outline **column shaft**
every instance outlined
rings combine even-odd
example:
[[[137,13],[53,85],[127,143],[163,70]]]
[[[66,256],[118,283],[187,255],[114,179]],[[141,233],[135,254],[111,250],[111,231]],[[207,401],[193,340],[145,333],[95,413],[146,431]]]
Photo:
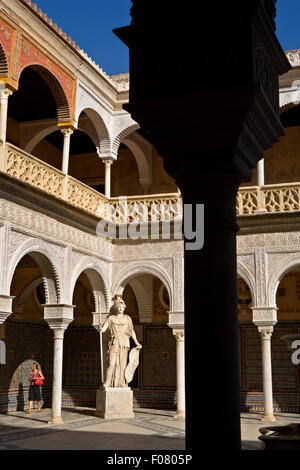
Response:
[[[265,184],[264,181],[264,158],[260,159],[257,166],[257,183],[260,189]]]
[[[273,330],[273,326],[268,328],[258,328],[261,334],[262,348],[262,367],[263,381],[264,403],[264,415],[262,419],[264,421],[274,421],[276,420],[273,414],[273,403],[272,380],[272,375],[271,352],[271,337]]]
[[[68,173],[69,162],[70,144],[70,138],[73,132],[71,129],[63,129],[62,132],[64,136],[63,148],[62,167],[62,172],[67,175]]]
[[[63,339],[65,330],[60,328],[58,329],[53,329],[54,335],[54,346],[53,369],[53,373],[52,396],[52,405],[51,424],[57,424],[62,423],[61,412],[62,385],[63,354]]]
[[[103,159],[103,160],[105,167],[105,196],[108,198],[112,197],[111,196],[111,166],[113,162],[113,159]]]
[[[184,360],[184,331],[175,332],[176,344],[176,371],[177,393],[177,413],[175,417],[182,418],[180,417],[185,417],[185,383]]]
[[[1,90],[0,91],[0,140],[3,142],[7,141],[6,140],[7,120],[8,102],[8,98],[11,93],[11,91],[7,89],[3,89]]]

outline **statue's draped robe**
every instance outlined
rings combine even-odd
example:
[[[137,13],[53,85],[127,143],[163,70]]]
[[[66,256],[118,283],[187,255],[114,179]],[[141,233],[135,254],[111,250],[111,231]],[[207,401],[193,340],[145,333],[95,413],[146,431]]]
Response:
[[[130,343],[129,339],[133,332],[133,324],[131,319],[128,315],[124,314],[121,318],[116,315],[111,315],[107,318],[111,336],[109,343],[109,368],[114,361],[116,361],[110,381],[106,386],[119,387],[128,386],[125,377],[125,370],[127,365],[128,353],[130,347]]]

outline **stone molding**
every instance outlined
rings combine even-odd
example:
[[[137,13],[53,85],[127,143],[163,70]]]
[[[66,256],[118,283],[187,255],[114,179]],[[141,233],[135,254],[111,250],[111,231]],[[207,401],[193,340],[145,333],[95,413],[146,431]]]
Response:
[[[43,304],[44,310],[44,319],[48,324],[51,329],[56,329],[63,330],[67,328],[70,322],[72,322],[74,318],[73,315],[74,305],[58,304]]]
[[[258,326],[264,327],[266,325],[275,325],[277,322],[277,312],[278,308],[276,307],[268,307],[262,306],[264,307],[251,307],[251,308],[253,315],[253,322]]]
[[[13,300],[15,297],[14,296],[0,295],[0,324],[4,323],[7,318],[11,315],[12,311],[12,304]]]
[[[184,312],[182,311],[169,311],[168,314],[168,326],[173,329],[173,334],[175,334],[174,331],[183,331],[184,325]]]

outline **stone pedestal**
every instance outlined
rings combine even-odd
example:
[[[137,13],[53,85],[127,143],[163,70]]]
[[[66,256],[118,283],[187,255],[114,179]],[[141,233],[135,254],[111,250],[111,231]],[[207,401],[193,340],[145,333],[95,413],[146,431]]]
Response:
[[[107,419],[111,419],[134,418],[133,407],[133,391],[128,387],[124,388],[110,387],[98,389],[97,391],[96,400],[96,410],[95,415],[101,418]]]

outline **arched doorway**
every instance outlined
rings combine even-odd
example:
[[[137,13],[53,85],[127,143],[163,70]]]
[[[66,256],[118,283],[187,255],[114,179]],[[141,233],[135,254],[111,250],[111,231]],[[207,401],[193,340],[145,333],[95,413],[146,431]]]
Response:
[[[53,362],[53,335],[52,331],[44,320],[43,313],[43,305],[50,301],[57,302],[57,282],[51,262],[44,254],[36,252],[30,252],[21,257],[14,270],[11,282],[10,294],[15,297],[13,304],[12,313],[6,320],[4,325],[5,331],[4,339],[6,346],[6,364],[1,365],[0,383],[1,389],[1,411],[23,410],[27,407],[29,384],[28,377],[33,361],[38,363],[45,377],[45,381],[42,390],[42,402],[44,407],[51,406]]]
[[[240,395],[241,411],[259,411],[263,410],[263,394],[262,371],[262,362],[261,339],[257,327],[252,320],[253,317],[251,308],[253,305],[252,293],[246,281],[239,274],[237,282],[238,302],[239,347],[240,381]]]
[[[300,413],[300,396],[299,392],[300,382],[300,370],[299,365],[294,365],[291,359],[293,350],[288,349],[287,342],[281,339],[283,336],[300,334],[300,265],[296,265],[286,272],[279,282],[276,293],[277,317],[278,321],[274,329],[272,337],[272,371],[273,387],[274,407],[277,411]]]
[[[105,289],[103,281],[99,273],[94,268],[88,268],[81,271],[76,278],[72,291],[72,303],[74,306],[74,319],[69,325],[64,334],[64,342],[62,406],[74,406],[95,407],[96,403],[96,391],[102,383],[100,360],[100,354],[99,333],[93,325],[93,313],[105,312]]]

